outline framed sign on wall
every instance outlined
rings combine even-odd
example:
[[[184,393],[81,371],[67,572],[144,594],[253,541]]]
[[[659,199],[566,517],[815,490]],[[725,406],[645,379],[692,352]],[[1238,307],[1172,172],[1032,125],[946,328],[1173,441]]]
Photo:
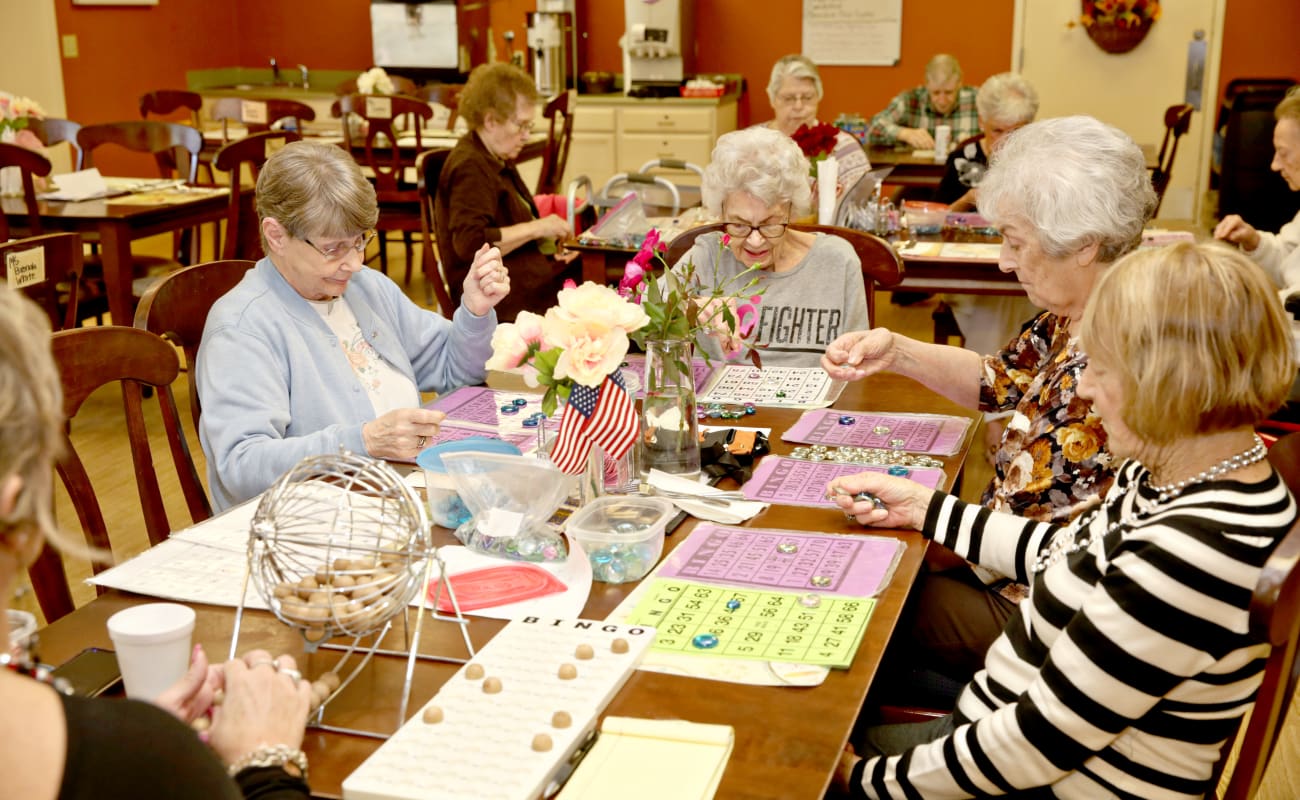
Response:
[[[152,6],[158,5],[158,0],[72,0],[73,6]]]

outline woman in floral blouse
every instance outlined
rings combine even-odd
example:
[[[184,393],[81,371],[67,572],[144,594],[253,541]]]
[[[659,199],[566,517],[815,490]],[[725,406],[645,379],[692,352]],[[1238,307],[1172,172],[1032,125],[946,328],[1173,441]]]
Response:
[[[962,348],[919,342],[881,328],[847,334],[830,344],[821,362],[834,379],[853,380],[887,369],[913,378],[958,403],[987,412],[1012,412],[995,457],[995,475],[981,498],[985,507],[1042,521],[1065,522],[1104,493],[1113,479],[1105,434],[1089,403],[1075,394],[1087,357],[1077,346],[1074,331],[1095,283],[1112,262],[1137,246],[1156,201],[1141,150],[1123,131],[1082,116],[1039,121],[1014,132],[1002,145],[980,187],[978,211],[998,226],[1003,238],[999,268],[1015,273],[1032,303],[1044,309],[1005,350],[982,357]],[[908,656],[960,683],[970,679],[1022,594],[1002,576],[973,570],[951,555],[945,564],[931,559],[931,571],[923,578],[912,631],[918,652]]]

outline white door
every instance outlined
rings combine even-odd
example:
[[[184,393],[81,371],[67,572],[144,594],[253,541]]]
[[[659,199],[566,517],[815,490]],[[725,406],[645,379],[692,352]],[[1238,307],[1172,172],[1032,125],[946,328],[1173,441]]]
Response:
[[[1167,0],[1161,4],[1162,14],[1136,49],[1117,55],[1101,51],[1077,22],[1082,9],[1079,0],[1017,0],[1012,63],[1035,86],[1040,98],[1040,118],[1086,113],[1121,128],[1141,144],[1159,146],[1164,134],[1163,116],[1166,107],[1184,102],[1189,44],[1200,30],[1208,43],[1200,111],[1193,114],[1191,131],[1181,140],[1160,215],[1166,219],[1196,220],[1208,178],[1209,156],[1217,96],[1219,51],[1225,0]]]

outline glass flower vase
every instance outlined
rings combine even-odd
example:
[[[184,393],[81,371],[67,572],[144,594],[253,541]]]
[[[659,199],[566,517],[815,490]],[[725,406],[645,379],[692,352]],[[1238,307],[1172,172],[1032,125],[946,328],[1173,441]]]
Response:
[[[639,469],[643,478],[653,469],[686,477],[697,477],[701,470],[699,437],[694,376],[692,365],[693,344],[689,341],[680,339],[646,340],[646,360],[642,408]]]
[[[22,196],[23,192],[21,174],[19,167],[0,168],[0,196]],[[11,128],[5,126],[0,128],[0,142],[13,145],[16,141],[16,132]],[[4,124],[0,120],[0,125]]]

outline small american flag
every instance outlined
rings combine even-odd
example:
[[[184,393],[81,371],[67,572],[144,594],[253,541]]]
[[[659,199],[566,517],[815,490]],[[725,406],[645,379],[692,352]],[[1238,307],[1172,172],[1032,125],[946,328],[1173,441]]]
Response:
[[[598,389],[576,384],[572,388],[551,456],[552,462],[567,474],[581,474],[585,468],[592,444],[599,445],[611,459],[620,459],[636,441],[638,429],[635,407],[632,397],[626,390],[619,372],[615,371],[606,377]]]

